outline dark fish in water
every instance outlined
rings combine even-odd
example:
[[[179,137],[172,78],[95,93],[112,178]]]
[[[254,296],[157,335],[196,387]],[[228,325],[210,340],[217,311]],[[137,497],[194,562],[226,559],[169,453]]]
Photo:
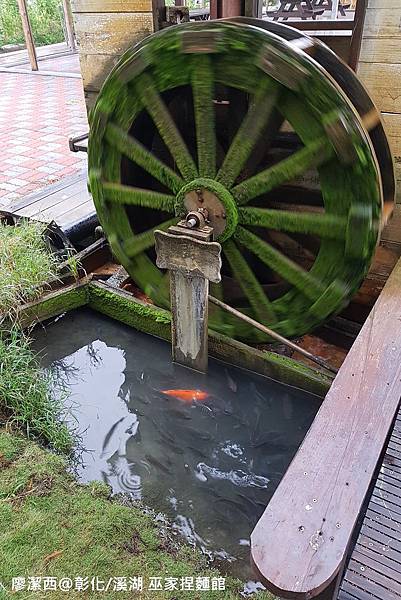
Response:
[[[159,461],[150,455],[146,454],[145,456],[145,460],[153,466],[165,473],[170,474],[168,467],[163,464]]]
[[[294,412],[293,408],[293,404],[290,397],[289,396],[285,396],[283,400],[283,410],[284,418],[290,421],[293,417],[293,412]]]
[[[180,400],[185,402],[202,401],[206,400],[209,396],[209,393],[199,390],[194,390],[172,389],[167,390],[161,390],[161,393],[168,396],[173,397]]]
[[[244,511],[243,507],[238,503],[229,499],[222,498],[220,499],[213,500],[213,506],[217,513],[224,517],[231,516],[233,512],[239,513],[248,520],[249,516],[246,511]]]
[[[182,412],[173,408],[169,408],[168,410],[169,414],[170,414],[179,419],[184,420],[191,420],[192,418],[192,416],[188,414]]]
[[[235,393],[236,391],[237,393],[237,384],[230,375],[227,369],[225,369],[225,371],[227,379],[228,386],[231,391]]]

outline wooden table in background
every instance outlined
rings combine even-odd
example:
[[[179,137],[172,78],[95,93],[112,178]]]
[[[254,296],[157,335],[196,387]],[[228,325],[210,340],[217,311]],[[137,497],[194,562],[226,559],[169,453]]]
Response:
[[[273,18],[276,22],[280,18],[286,20],[291,17],[304,19],[311,18],[315,20],[318,15],[322,15],[326,10],[333,11],[333,4],[332,0],[281,0],[280,6],[274,14]],[[344,6],[339,3],[338,5],[338,9],[342,16],[346,16]]]

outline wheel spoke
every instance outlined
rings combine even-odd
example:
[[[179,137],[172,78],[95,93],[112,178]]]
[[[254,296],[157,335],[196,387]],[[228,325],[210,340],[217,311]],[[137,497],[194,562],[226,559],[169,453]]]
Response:
[[[269,244],[259,238],[254,234],[239,225],[234,236],[237,241],[253,253],[264,263],[284,279],[293,285],[307,297],[314,301],[323,293],[325,288],[314,277]]]
[[[213,102],[214,94],[214,81],[211,60],[208,55],[195,55],[193,59],[192,84],[196,130],[199,173],[200,177],[214,178],[216,173],[216,148],[215,125],[215,114]]]
[[[106,129],[105,136],[106,141],[113,147],[141,167],[169,189],[176,193],[184,184],[183,179],[146,149],[141,143],[131,136],[127,134],[119,127],[109,122]]]
[[[258,321],[264,324],[273,323],[277,321],[274,311],[270,302],[266,296],[261,285],[248,265],[246,261],[237,247],[230,239],[224,245],[223,249],[234,277],[240,285],[248,300]]]
[[[308,212],[293,212],[285,210],[268,209],[247,207],[239,209],[239,223],[243,225],[250,225],[294,233],[316,235],[322,238],[341,240],[345,238],[347,223],[347,218],[334,215]]]
[[[172,225],[177,224],[177,219],[175,218],[169,220],[146,231],[139,234],[135,235],[124,243],[124,250],[126,254],[129,258],[132,258],[143,252],[145,250],[150,248],[154,246],[155,242],[154,235],[155,230],[160,230],[165,231]]]
[[[159,132],[183,176],[187,180],[191,180],[197,177],[197,169],[185,143],[164,102],[157,90],[151,77],[147,74],[143,73],[138,80],[136,86],[136,90],[140,98],[143,105],[151,116],[158,129]]]
[[[231,188],[240,173],[244,167],[253,149],[264,129],[275,105],[278,93],[278,89],[272,80],[267,79],[263,79],[262,83],[257,91],[253,102],[250,107],[246,116],[236,134],[217,176],[218,181],[228,188]]]
[[[334,150],[326,138],[323,138],[309,144],[288,158],[283,160],[269,168],[264,170],[233,188],[232,193],[239,205],[246,204],[249,200],[266,193],[304,173],[309,169],[323,164],[329,160],[334,154]]]
[[[104,195],[107,200],[120,204],[124,204],[133,205],[160,210],[168,212],[174,212],[175,197],[171,195],[160,193],[155,191],[132,187],[116,183],[108,183],[104,182],[103,187]]]

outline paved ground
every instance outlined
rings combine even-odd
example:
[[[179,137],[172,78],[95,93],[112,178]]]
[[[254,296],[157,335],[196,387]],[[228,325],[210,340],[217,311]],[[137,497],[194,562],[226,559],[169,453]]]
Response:
[[[68,145],[68,137],[86,132],[88,127],[81,79],[75,75],[79,72],[78,55],[66,55],[55,58],[41,60],[39,64],[40,70],[57,72],[57,76],[26,73],[16,73],[11,70],[0,72],[0,145],[0,207],[9,207],[12,202],[25,196],[84,168],[86,164],[86,156],[81,153],[75,154],[70,152]],[[27,68],[23,61],[19,61],[20,69]]]

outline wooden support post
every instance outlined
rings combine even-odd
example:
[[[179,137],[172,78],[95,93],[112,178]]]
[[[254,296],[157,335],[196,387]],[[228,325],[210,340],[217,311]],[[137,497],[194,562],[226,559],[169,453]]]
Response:
[[[172,355],[173,361],[201,372],[206,373],[208,362],[208,303],[209,281],[220,282],[221,256],[221,245],[215,242],[211,242],[212,228],[206,226],[200,229],[192,230],[182,224],[170,227],[168,232],[155,231],[157,267],[170,270],[170,288],[172,325],[171,329],[172,343]]]
[[[357,69],[359,61],[362,42],[362,39],[367,9],[368,0],[358,0],[354,16],[354,24],[351,42],[349,58],[348,64],[355,72]]]
[[[332,4],[331,17],[332,20],[336,20],[338,15],[339,0],[332,0]]]
[[[74,32],[72,16],[70,4],[69,0],[62,0],[63,10],[67,36],[67,45],[72,51],[76,51],[76,46]]]
[[[210,0],[210,19],[227,18],[235,16],[243,16],[242,4],[242,0]]]
[[[208,362],[208,300],[209,284],[208,280],[202,277],[187,277],[182,271],[172,270],[170,274],[170,286],[172,321],[172,357],[174,362],[197,370],[203,373],[207,372]]]
[[[26,0],[18,0],[18,6],[21,18],[24,36],[27,49],[32,71],[38,71],[38,66],[36,53],[32,31],[27,10]]]
[[[262,18],[262,4],[263,4],[262,0],[245,0],[245,16],[247,17]]]

